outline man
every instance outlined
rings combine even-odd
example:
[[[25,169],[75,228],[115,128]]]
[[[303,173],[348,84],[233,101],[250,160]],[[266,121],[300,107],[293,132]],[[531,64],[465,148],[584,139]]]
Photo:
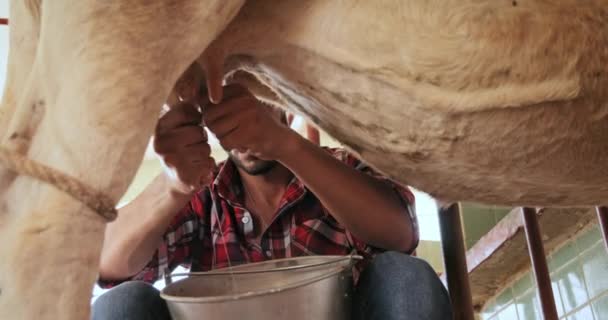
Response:
[[[126,280],[140,280],[152,282],[178,265],[187,264],[195,271],[203,271],[232,265],[286,257],[319,254],[346,255],[354,251],[364,256],[368,262],[358,279],[353,314],[358,319],[451,319],[450,303],[446,292],[432,268],[424,261],[408,256],[418,244],[418,232],[411,192],[385,179],[342,150],[325,150],[311,143],[287,127],[284,113],[261,104],[242,87],[229,85],[224,91],[224,100],[219,104],[203,103],[202,114],[194,104],[185,103],[175,106],[160,119],[155,133],[155,149],[166,165],[168,173],[160,176],[134,201],[120,210],[119,218],[108,226],[100,264],[100,284],[108,286]],[[157,290],[141,281],[133,281],[120,284],[99,298],[93,308],[93,319],[170,319],[167,309]],[[219,140],[223,148],[229,151],[229,159],[216,170],[201,121]]]

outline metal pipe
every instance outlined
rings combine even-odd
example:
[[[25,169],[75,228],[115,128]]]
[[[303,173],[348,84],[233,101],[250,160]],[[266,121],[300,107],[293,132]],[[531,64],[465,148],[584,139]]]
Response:
[[[532,208],[522,208],[522,212],[524,223],[528,248],[532,264],[537,286],[540,297],[541,305],[545,320],[557,320],[558,318],[556,306],[551,284],[550,276],[546,258],[539,225],[536,213],[536,209]]]
[[[0,18],[0,25],[8,25],[9,23],[9,19],[7,18]]]
[[[597,206],[596,209],[599,221],[600,228],[603,236],[605,246],[608,251],[608,207],[602,206]]]
[[[446,208],[440,208],[438,211],[442,242],[442,246],[447,283],[452,305],[454,316],[454,320],[474,320],[474,315],[470,285],[466,260],[466,255],[459,204],[455,203]]]

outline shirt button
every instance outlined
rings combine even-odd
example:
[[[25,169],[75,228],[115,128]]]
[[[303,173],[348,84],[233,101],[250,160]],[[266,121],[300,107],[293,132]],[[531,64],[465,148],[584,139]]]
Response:
[[[248,216],[244,216],[243,218],[242,216],[241,222],[244,224],[248,224],[250,222],[250,218]]]
[[[269,250],[266,251],[266,256],[269,258],[273,257],[272,256],[272,252]]]

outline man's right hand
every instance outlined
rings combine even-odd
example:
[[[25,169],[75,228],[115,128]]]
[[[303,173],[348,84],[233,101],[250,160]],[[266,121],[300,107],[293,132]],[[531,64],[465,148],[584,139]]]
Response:
[[[163,161],[170,184],[170,190],[182,194],[189,195],[198,190],[204,185],[209,183],[215,166],[215,160],[210,156],[211,152],[206,133],[201,124],[201,113],[193,103],[182,102],[172,107],[159,120],[155,131],[154,144],[154,149]]]
[[[215,166],[214,160],[210,156],[210,148],[205,131],[200,125],[202,116],[195,105],[191,103],[178,103],[159,119],[154,135],[154,148],[164,163],[166,174],[161,174],[132,201],[120,209],[118,218],[107,226],[100,261],[100,278],[107,280],[120,280],[130,277],[139,272],[148,264],[161,243],[168,227],[180,211],[192,198],[193,193],[209,182]]]

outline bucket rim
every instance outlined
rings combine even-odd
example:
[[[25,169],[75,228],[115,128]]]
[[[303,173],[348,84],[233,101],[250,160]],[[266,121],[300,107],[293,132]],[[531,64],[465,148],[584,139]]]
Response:
[[[344,261],[350,260],[351,264],[356,261],[363,260],[363,257],[358,255],[349,255],[345,256],[335,255],[330,255],[326,256],[313,256],[297,257],[281,259],[268,260],[260,262],[239,265],[227,268],[218,269],[204,272],[189,272],[172,274],[170,277],[185,276],[196,276],[219,275],[239,275],[246,274],[269,273],[280,271],[289,271],[310,268],[315,268],[333,264]],[[273,269],[255,270],[239,270],[240,267],[247,266],[260,265],[277,261],[278,260],[303,260],[307,258],[313,258],[318,257],[329,258],[329,260],[321,262],[304,265],[286,266]],[[231,269],[234,271],[226,271]]]
[[[308,285],[312,283],[327,279],[343,273],[347,276],[351,277],[352,271],[347,267],[337,267],[329,269],[326,273],[314,277],[298,281],[282,286],[245,292],[236,294],[225,294],[216,296],[200,297],[186,297],[173,295],[166,292],[172,286],[176,284],[189,279],[189,278],[182,279],[175,282],[162,289],[160,294],[163,299],[171,303],[195,303],[204,304],[220,302],[241,300],[266,295],[275,294],[291,290]],[[205,274],[197,274],[196,277],[206,277],[223,276],[228,273],[214,273],[210,272]]]

